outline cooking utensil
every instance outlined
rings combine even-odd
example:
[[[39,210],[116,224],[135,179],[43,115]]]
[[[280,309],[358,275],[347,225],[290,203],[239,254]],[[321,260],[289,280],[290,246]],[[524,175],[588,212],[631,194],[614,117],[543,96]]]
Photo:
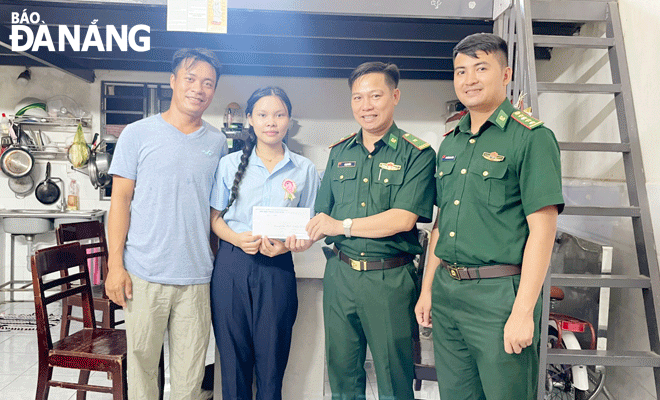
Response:
[[[36,130],[38,131],[35,133],[34,133],[36,141],[37,141],[37,145],[40,151],[42,151],[44,147],[44,145],[40,130]]]
[[[34,181],[31,175],[28,175],[21,178],[15,179],[12,178],[8,179],[8,183],[9,187],[15,194],[16,198],[20,199],[25,197],[33,191],[34,187]]]
[[[28,127],[27,130],[27,136],[30,138],[33,145],[35,149],[39,151],[43,150],[43,143],[41,138],[40,131],[36,132],[32,130]]]
[[[0,167],[3,173],[11,178],[21,178],[28,175],[32,171],[34,164],[34,158],[30,152],[19,144],[15,144],[7,149],[0,157]],[[22,136],[20,130],[18,139],[20,140]]]
[[[29,149],[35,147],[33,138],[28,134],[25,129],[21,128],[19,134],[19,143],[25,147]]]
[[[46,176],[45,180],[40,183],[37,187],[35,191],[35,195],[38,200],[43,204],[49,205],[54,203],[60,198],[61,192],[59,186],[50,178],[50,172],[51,166],[49,161],[46,167]]]
[[[0,138],[0,145],[2,149],[1,151],[3,152],[12,145],[12,139],[8,136],[3,136],[1,137]]]
[[[95,133],[93,137],[93,139],[91,143],[91,150],[93,151],[95,150],[97,146],[96,142],[99,136],[99,133]]]
[[[111,181],[111,177],[107,174],[112,157],[110,153],[93,151],[88,164],[88,175],[92,184],[96,189],[106,187]]]
[[[18,142],[18,140],[17,136],[15,132],[18,130],[18,126],[12,125],[10,128],[9,132],[13,142]]]

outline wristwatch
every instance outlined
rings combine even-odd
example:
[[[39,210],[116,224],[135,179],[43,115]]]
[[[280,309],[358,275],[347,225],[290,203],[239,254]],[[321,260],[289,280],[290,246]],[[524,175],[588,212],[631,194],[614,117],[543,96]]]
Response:
[[[345,237],[350,238],[351,236],[351,229],[353,222],[354,221],[350,218],[345,218],[342,223]]]

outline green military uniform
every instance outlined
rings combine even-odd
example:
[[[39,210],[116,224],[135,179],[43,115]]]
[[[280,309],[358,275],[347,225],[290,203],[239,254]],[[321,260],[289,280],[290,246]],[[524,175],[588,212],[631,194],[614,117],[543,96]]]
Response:
[[[539,121],[515,109],[506,99],[475,135],[471,133],[470,114],[466,115],[441,144],[437,159],[436,185],[439,214],[439,237],[435,251],[436,256],[448,263],[469,267],[503,264],[522,265],[523,250],[529,234],[526,216],[550,205],[558,205],[560,213],[563,208],[559,148],[553,133]],[[435,274],[432,289],[432,310],[435,359],[441,398],[445,400],[523,400],[536,398],[540,312],[540,298],[535,309],[535,328],[533,344],[518,354],[506,354],[503,343],[503,329],[512,309],[520,280],[520,275],[488,279],[454,280],[445,268],[439,267]]]
[[[355,271],[335,255],[327,261],[324,278],[324,317],[326,336],[326,353],[330,383],[334,398],[345,400],[364,398],[366,381],[364,366],[367,342],[373,355],[380,399],[413,400],[412,328],[414,324],[414,305],[417,299],[416,273],[412,263],[396,268],[383,270]],[[362,143],[362,131],[344,138],[333,146],[315,205],[316,212],[323,212],[338,220],[371,216],[394,208],[406,210],[418,215],[420,222],[428,222],[432,219],[434,192],[434,152],[427,143],[399,129],[394,123],[387,133],[375,145],[374,151],[369,153]],[[327,237],[326,243],[335,245],[339,251],[356,260],[386,260],[406,253],[417,254],[421,252],[416,229],[387,237],[375,239],[339,236]]]

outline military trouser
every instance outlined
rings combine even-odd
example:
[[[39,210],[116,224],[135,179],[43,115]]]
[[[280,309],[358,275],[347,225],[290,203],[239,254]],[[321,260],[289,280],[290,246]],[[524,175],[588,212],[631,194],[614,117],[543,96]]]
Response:
[[[415,326],[414,308],[417,298],[416,272],[412,263],[394,269],[367,271],[355,271],[334,255],[328,261],[325,269],[323,302],[328,372],[333,399],[349,400],[365,398],[366,378],[364,367],[367,343],[373,356],[377,379],[379,398],[383,400],[413,400],[412,382],[414,375],[412,355],[412,333]]]
[[[504,349],[503,334],[504,326],[511,312],[520,281],[520,275],[490,279],[454,280],[444,268],[439,267],[434,277],[432,295],[433,338],[436,368],[441,400],[536,400],[539,357],[539,326],[541,314],[541,300],[539,296],[534,312],[535,328],[533,342],[519,354],[507,354]]]

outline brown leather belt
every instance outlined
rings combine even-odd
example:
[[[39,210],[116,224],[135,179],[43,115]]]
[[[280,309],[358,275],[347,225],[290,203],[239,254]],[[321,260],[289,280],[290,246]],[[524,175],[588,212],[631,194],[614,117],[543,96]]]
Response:
[[[414,255],[408,254],[386,259],[374,261],[360,260],[356,260],[351,258],[333,246],[333,252],[338,255],[339,259],[350,266],[353,269],[357,271],[386,270],[399,267],[409,263],[414,259]]]
[[[496,278],[517,275],[521,274],[521,265],[516,265],[503,264],[497,265],[492,265],[477,267],[467,267],[454,264],[449,264],[443,260],[442,260],[440,265],[448,271],[451,277],[457,280],[468,280],[481,279]]]

